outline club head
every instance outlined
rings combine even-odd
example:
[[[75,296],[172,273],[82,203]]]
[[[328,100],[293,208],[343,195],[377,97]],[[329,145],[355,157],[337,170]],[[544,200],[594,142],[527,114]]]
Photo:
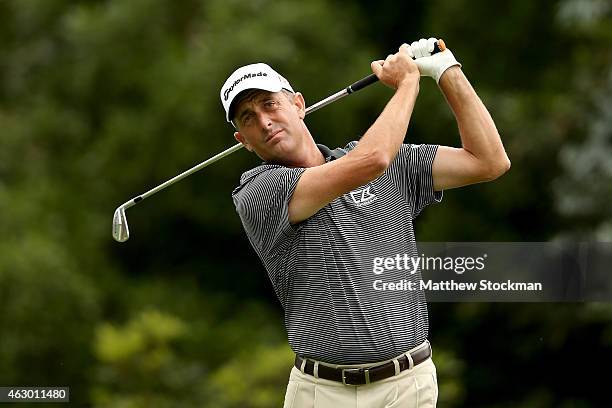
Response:
[[[129,236],[129,230],[125,213],[125,210],[122,205],[121,207],[117,208],[114,214],[113,221],[112,230],[112,234],[114,239],[119,242],[124,242],[128,240]]]

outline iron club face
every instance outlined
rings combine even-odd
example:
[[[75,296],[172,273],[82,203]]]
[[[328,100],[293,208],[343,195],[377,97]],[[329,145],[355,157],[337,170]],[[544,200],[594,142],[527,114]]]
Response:
[[[112,235],[115,240],[119,242],[126,242],[129,238],[129,230],[125,213],[125,209],[122,205],[116,209],[113,219],[112,231]]]

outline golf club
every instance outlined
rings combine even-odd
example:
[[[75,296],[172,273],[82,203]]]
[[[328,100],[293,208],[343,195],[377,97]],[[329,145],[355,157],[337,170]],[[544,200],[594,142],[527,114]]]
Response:
[[[126,202],[118,207],[115,211],[113,219],[112,231],[112,235],[115,240],[119,242],[126,242],[129,238],[129,229],[125,212],[129,208],[148,197],[158,192],[209,165],[235,152],[244,146],[240,143],[237,144],[193,167],[152,189]],[[306,115],[361,89],[362,89],[378,81],[378,77],[374,74],[367,76],[336,93],[322,100],[307,108],[305,112]],[[444,51],[446,47],[443,40],[439,39],[434,46],[433,54]]]

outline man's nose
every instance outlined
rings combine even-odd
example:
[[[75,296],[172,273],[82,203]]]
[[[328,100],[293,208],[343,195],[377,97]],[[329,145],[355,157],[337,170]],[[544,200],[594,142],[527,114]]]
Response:
[[[257,114],[258,120],[262,128],[267,128],[271,126],[272,124],[272,122],[269,116],[266,112],[260,112]]]

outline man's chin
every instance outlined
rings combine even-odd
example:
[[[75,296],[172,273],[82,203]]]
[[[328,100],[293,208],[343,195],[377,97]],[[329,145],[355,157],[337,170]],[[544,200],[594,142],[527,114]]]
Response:
[[[283,163],[290,162],[290,158],[293,153],[294,147],[290,141],[286,140],[278,140],[271,146],[269,146],[269,151],[271,159],[265,161],[272,162],[281,164]]]

